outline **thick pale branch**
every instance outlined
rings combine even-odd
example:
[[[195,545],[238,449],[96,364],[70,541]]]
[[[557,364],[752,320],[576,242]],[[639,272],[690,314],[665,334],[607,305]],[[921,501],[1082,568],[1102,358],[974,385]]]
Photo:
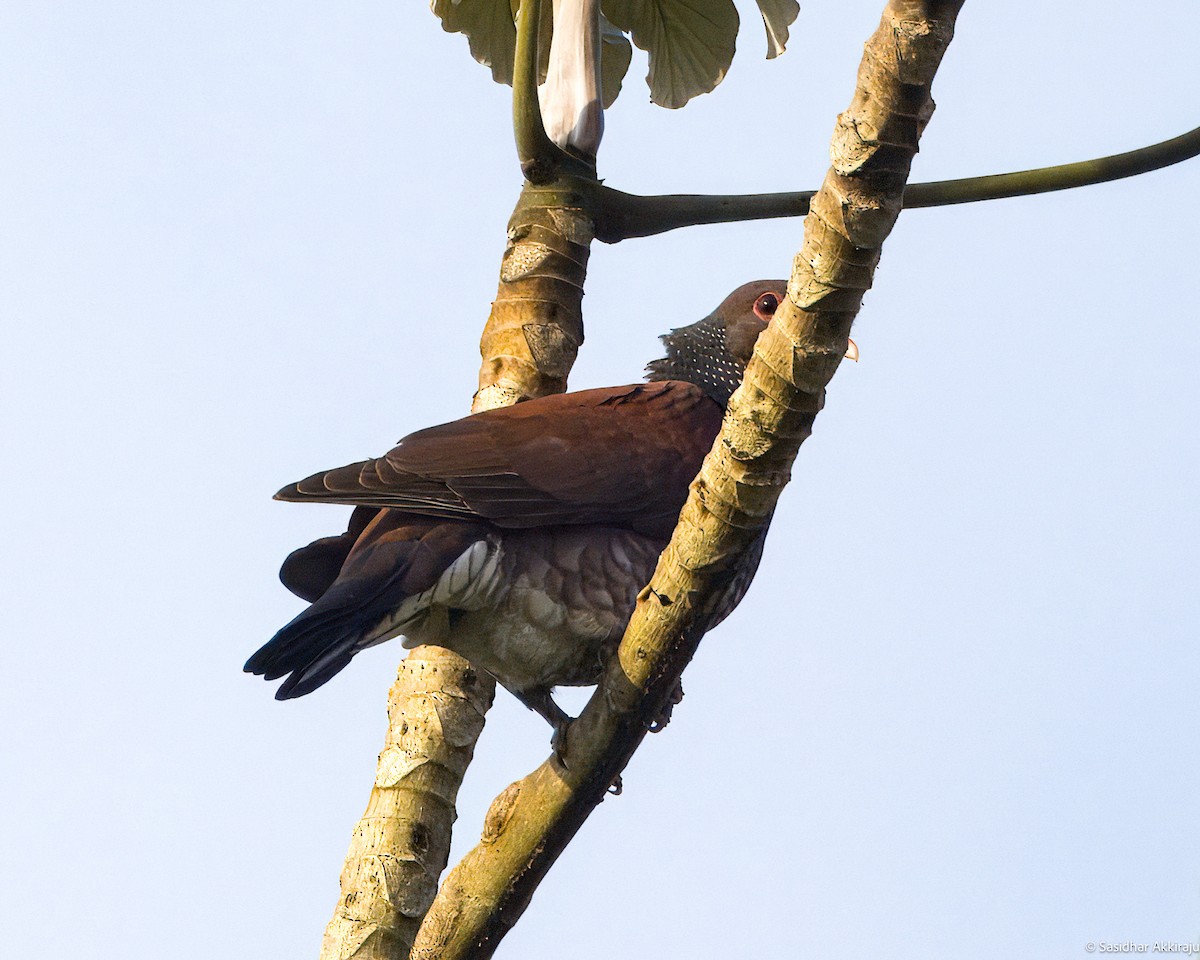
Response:
[[[403,662],[389,696],[389,727],[366,812],[355,829],[341,875],[341,896],[324,936],[320,960],[400,960],[407,957],[423,916],[433,900],[450,845],[456,795],[494,695],[495,683],[449,650],[420,646]],[[583,335],[581,300],[593,230],[590,217],[579,207],[575,195],[554,185],[564,176],[594,180],[594,165],[563,151],[546,134],[536,92],[536,52],[541,0],[524,0],[520,16],[514,78],[514,130],[526,183],[509,225],[498,290],[481,342],[482,363],[473,412],[563,390]]]
[[[397,960],[406,957],[425,910],[430,906],[449,847],[455,797],[494,693],[494,681],[476,674],[467,661],[441,648],[419,647],[404,661],[389,696],[389,728],[367,811],[355,830],[342,874],[340,900],[326,931],[320,960]],[[480,384],[472,409],[478,411],[565,389],[566,378],[583,337],[581,302],[591,235],[590,221],[559,192],[527,186],[511,219],[497,296],[482,338]]]
[[[323,943],[321,960],[399,960],[406,957],[422,918],[433,899],[449,848],[455,797],[494,693],[494,681],[475,672],[467,661],[441,648],[419,647],[404,661],[389,696],[389,729],[366,813],[355,830],[342,874],[341,896]],[[581,302],[592,233],[591,221],[568,191],[526,184],[509,225],[498,290],[481,342],[483,359],[473,412],[563,390],[583,335]]]
[[[583,338],[582,299],[587,262],[593,237],[591,220],[583,210],[573,204],[573,196],[551,188],[535,188],[527,183],[509,224],[508,241],[502,261],[499,288],[480,343],[483,360],[474,412],[564,390],[569,372]]]
[[[961,0],[892,0],[866,50],[852,107],[839,118],[832,150],[834,163],[814,201],[785,302],[760,340],[743,385],[733,398],[721,434],[694,485],[674,535],[636,609],[617,653],[580,718],[569,728],[564,748],[565,766],[553,758],[498,797],[489,812],[481,843],[449,874],[418,935],[411,957],[421,960],[488,957],[524,909],[542,877],[627,762],[703,635],[713,598],[734,573],[741,556],[771,514],[796,453],[823,402],[824,390],[844,351],[850,325],[871,279],[882,243],[901,208],[904,185],[920,132],[933,109],[928,89],[949,39]]]
[[[320,960],[396,960],[406,957],[426,910],[432,902],[449,853],[457,792],[494,695],[494,681],[478,675],[465,660],[442,648],[424,646],[414,649],[401,665],[389,697],[389,725],[366,810],[353,832],[342,873],[340,897],[323,939]]]

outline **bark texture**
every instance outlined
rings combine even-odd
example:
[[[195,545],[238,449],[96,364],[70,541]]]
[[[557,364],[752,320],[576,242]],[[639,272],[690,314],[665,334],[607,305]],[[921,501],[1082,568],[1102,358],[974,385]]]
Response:
[[[569,191],[526,183],[508,227],[508,240],[501,264],[499,288],[481,339],[480,387],[472,408],[474,412],[566,390],[568,374],[583,340],[582,301],[587,262],[594,233],[591,219]]]
[[[422,918],[436,894],[438,880],[447,863],[457,793],[494,694],[494,681],[478,675],[462,658],[440,647],[424,646],[414,649],[402,663],[389,696],[389,726],[366,811],[355,828],[341,876],[341,895],[324,935],[320,960],[391,960],[406,957]]]
[[[320,960],[401,960],[407,956],[418,928],[437,891],[437,882],[447,862],[457,793],[495,691],[493,679],[476,673],[466,660],[442,648],[424,646],[414,649],[402,664],[388,698],[389,726],[366,811],[354,830],[342,873],[339,901],[324,936]],[[583,336],[581,301],[592,232],[591,222],[569,191],[526,184],[509,225],[497,296],[482,337],[480,385],[471,410],[475,412],[563,390]]]
[[[499,795],[489,811],[480,843],[448,875],[419,932],[411,956],[420,960],[488,957],[523,912],[542,877],[623,768],[693,654],[706,625],[710,600],[730,578],[741,554],[773,510],[795,456],[824,400],[824,389],[842,358],[853,318],[871,281],[881,246],[901,209],[904,186],[920,133],[932,112],[929,87],[951,35],[961,0],[892,0],[865,50],[851,107],[839,117],[831,150],[832,165],[806,219],[803,245],[794,262],[788,299],[759,340],[743,385],[733,397],[721,434],[694,484],[674,535],[639,602],[621,644],[594,696],[566,736],[562,764],[555,757]]]

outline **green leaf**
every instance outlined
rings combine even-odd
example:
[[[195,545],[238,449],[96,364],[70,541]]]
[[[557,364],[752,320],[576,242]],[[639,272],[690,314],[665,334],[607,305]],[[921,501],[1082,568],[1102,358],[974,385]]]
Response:
[[[601,76],[603,105],[605,109],[609,108],[618,96],[624,78],[630,65],[632,57],[632,47],[625,35],[602,14],[600,20],[602,40],[601,55]]]
[[[491,67],[493,78],[496,82],[511,84],[512,80],[516,34],[513,10],[507,0],[431,0],[431,10],[441,20],[444,31],[461,33],[467,36],[471,53],[478,62]]]
[[[767,37],[767,59],[773,59],[785,51],[789,35],[789,27],[797,18],[800,8],[796,0],[756,0],[766,29]]]
[[[739,19],[732,0],[602,0],[602,95],[606,109],[616,99],[631,61],[632,49],[625,33],[650,56],[648,80],[653,103],[677,109],[699,94],[710,92],[722,81],[734,55]],[[441,19],[443,30],[466,34],[473,58],[489,66],[496,81],[511,84],[515,44],[514,17],[520,0],[431,0],[432,11]],[[783,53],[799,9],[797,0],[756,0],[767,32],[767,59]],[[551,32],[551,0],[544,0],[540,52],[543,77]]]
[[[732,0],[602,0],[603,13],[618,27],[630,33],[635,44],[648,52],[650,65],[648,80],[652,102],[668,108],[682,107],[694,96],[712,91],[723,78],[733,57],[739,18]]]
[[[431,11],[441,20],[444,31],[461,33],[467,36],[472,56],[479,62],[490,67],[494,81],[508,85],[512,83],[516,36],[515,21],[519,0],[431,0]],[[607,108],[615,101],[632,58],[632,47],[623,33],[602,16],[601,21],[602,39],[601,60],[603,104]],[[544,79],[552,31],[552,5],[550,0],[543,0],[542,28],[539,37],[540,75]]]

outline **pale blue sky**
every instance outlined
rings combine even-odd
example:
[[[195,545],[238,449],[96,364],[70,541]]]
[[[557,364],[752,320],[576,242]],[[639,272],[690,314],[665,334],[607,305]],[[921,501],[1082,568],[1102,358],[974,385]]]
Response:
[[[285,554],[344,523],[344,510],[271,502],[283,482],[386,450],[400,435],[467,411],[508,216],[519,187],[503,90],[419,3],[7,2],[0,11],[0,386],[7,530],[0,552],[6,599],[0,701],[8,776],[0,798],[0,921],[7,957],[313,957],[335,900],[342,854],[367,797],[399,645],[370,650],[317,695],[280,705],[240,664],[301,606],[275,579]],[[1131,181],[1071,193],[904,215],[855,329],[863,361],[840,372],[785,494],[756,585],[738,613],[704,642],[669,732],[649,739],[626,773],[624,796],[604,802],[543,886],[500,957],[1082,958],[1087,941],[1200,940],[1198,481],[1196,270],[1200,161]],[[972,175],[1098,156],[1166,138],[1200,123],[1197,3],[968,3],[934,93],[939,105],[914,171],[917,180]],[[779,190],[815,186],[881,1],[807,2],[785,58],[766,64],[753,8],[743,5],[742,49],[724,86],[679,113],[649,107],[639,59],[609,120],[600,171],[613,186],[638,192]],[[593,250],[577,388],[636,380],[663,330],[700,318],[739,282],[786,273],[800,237],[798,221],[692,230]],[[546,725],[501,692],[462,792],[456,854],[473,842],[490,798],[546,756]]]

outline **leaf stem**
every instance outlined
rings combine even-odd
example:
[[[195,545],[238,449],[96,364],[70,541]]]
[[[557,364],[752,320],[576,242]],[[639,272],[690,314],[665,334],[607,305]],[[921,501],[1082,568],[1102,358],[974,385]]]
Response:
[[[735,195],[677,195],[643,196],[622,192],[585,178],[571,185],[595,218],[596,238],[607,243],[658,234],[686,226],[799,216],[806,215],[814,191]],[[1200,127],[1174,138],[1117,155],[1016,172],[909,185],[904,196],[904,208],[921,208],[1007,198],[1074,188],[1135,176],[1160,169],[1200,155]]]
[[[542,0],[522,0],[518,14],[513,83],[513,122],[519,162],[526,180],[537,185],[549,183],[560,177],[574,177],[597,184],[595,166],[562,150],[546,133],[538,95],[538,55]]]

